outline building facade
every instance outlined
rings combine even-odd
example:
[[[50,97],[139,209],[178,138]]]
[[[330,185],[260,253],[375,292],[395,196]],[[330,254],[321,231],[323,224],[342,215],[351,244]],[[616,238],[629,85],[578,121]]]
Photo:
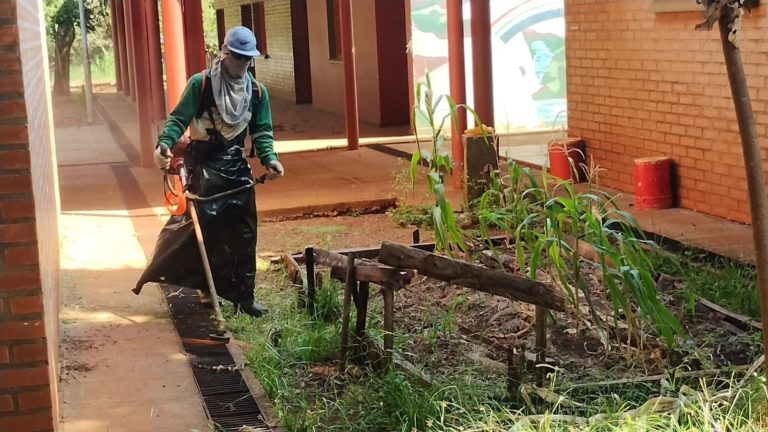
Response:
[[[52,119],[47,54],[42,1],[10,0],[0,4],[0,72],[3,76],[0,96],[0,431],[53,431],[58,421],[57,394],[58,373],[57,368],[59,331],[58,318],[60,276],[58,227],[59,199],[55,152],[53,148]]]
[[[676,189],[680,206],[741,222],[750,222],[746,178],[739,134],[718,31],[694,31],[695,25],[703,20],[702,10],[693,2],[654,0],[566,0],[567,54],[569,125],[571,133],[583,137],[587,144],[587,153],[606,170],[601,176],[602,183],[625,191],[633,191],[633,159],[648,156],[671,156],[675,164]],[[768,9],[763,4],[743,19],[741,49],[761,141],[766,155],[768,140]]]
[[[301,103],[312,103],[316,108],[340,114],[344,112],[343,64],[338,0],[265,0],[256,2],[245,0],[217,0],[213,3],[217,13],[220,35],[233,26],[244,25],[254,30],[263,55],[256,60],[256,78],[266,84],[271,94]],[[382,126],[407,125],[410,119],[409,64],[406,50],[409,26],[406,0],[377,1],[373,0],[355,0],[352,7],[356,62],[359,114],[362,121]]]

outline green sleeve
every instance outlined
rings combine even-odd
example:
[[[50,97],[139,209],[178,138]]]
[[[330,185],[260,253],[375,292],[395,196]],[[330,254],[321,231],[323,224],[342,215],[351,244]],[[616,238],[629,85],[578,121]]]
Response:
[[[171,150],[182,135],[187,129],[195,116],[201,99],[203,77],[202,73],[197,73],[189,79],[180,101],[173,111],[169,114],[168,118],[158,139],[158,143],[164,144]]]
[[[254,101],[252,116],[249,126],[249,130],[255,151],[262,164],[266,167],[271,161],[279,159],[273,147],[274,140],[271,108],[267,91],[265,86],[260,83],[261,91],[261,97],[258,101]]]

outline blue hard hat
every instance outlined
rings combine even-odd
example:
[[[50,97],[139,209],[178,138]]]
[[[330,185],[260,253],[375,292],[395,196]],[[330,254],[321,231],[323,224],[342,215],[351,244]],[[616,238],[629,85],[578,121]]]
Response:
[[[224,45],[232,52],[245,56],[252,57],[256,57],[260,55],[260,53],[257,48],[257,41],[252,31],[246,27],[238,26],[229,30],[226,35],[224,41]]]

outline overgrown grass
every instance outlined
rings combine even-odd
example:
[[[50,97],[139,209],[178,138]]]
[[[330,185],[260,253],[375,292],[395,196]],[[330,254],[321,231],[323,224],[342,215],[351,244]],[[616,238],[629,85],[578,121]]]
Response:
[[[283,271],[261,271],[257,298],[270,308],[270,314],[257,320],[228,313],[229,324],[238,339],[252,345],[247,354],[250,365],[271,399],[283,425],[289,431],[588,431],[764,431],[763,413],[766,399],[764,380],[750,377],[741,385],[732,379],[732,394],[721,393],[729,387],[702,381],[695,392],[677,383],[628,385],[612,389],[598,389],[579,398],[562,391],[572,401],[578,400],[584,406],[574,407],[566,403],[548,402],[533,396],[527,399],[532,403],[512,402],[504,395],[504,378],[467,364],[427,371],[432,376],[434,385],[423,387],[406,374],[396,369],[378,373],[349,374],[343,384],[333,370],[337,366],[330,361],[337,350],[340,330],[340,284],[328,284],[318,292],[318,318],[315,322],[295,307],[296,290],[287,283]],[[453,326],[437,317],[431,325],[440,329],[436,339],[450,339]],[[394,339],[401,342],[411,337],[401,332]],[[318,378],[315,369],[324,367],[327,374]],[[660,396],[657,407],[645,401]],[[372,312],[370,326],[379,324]],[[645,403],[647,412],[636,411]],[[377,304],[372,300],[371,311],[377,310]],[[662,405],[668,410],[654,413]],[[376,334],[381,330],[373,328],[370,333]]]
[[[686,290],[689,294],[695,294],[736,312],[758,319],[760,318],[760,309],[759,294],[754,266],[733,259],[721,257],[710,257],[690,249],[679,255],[665,252],[656,253],[653,259],[656,271],[684,279]]]
[[[416,227],[433,228],[434,224],[431,206],[422,205],[418,206],[402,205],[404,206],[399,206],[389,211],[388,215],[391,221],[397,225],[403,227],[407,227],[411,226]]]
[[[91,63],[91,78],[93,83],[114,82],[116,78],[115,75],[115,64],[113,54],[112,52],[108,52],[101,58]],[[81,85],[84,81],[84,69],[82,63],[70,63],[70,85]]]

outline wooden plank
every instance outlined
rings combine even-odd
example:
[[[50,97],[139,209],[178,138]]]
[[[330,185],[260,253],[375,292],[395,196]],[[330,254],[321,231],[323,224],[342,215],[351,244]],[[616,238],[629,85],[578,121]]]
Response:
[[[305,283],[306,279],[302,267],[298,264],[293,256],[285,253],[282,257],[283,258],[283,262],[288,272],[289,279],[291,283],[300,287],[297,291],[297,307],[300,309],[306,309],[306,297],[305,292],[306,285]]]
[[[559,290],[537,281],[513,275],[505,272],[487,269],[478,265],[468,263],[422,251],[414,248],[384,241],[378,261],[395,267],[416,269],[421,274],[453,284],[500,296],[511,300],[520,301],[540,306],[557,311],[565,311],[565,297]]]
[[[379,285],[385,285],[391,282],[396,282],[400,285],[408,284],[415,276],[415,272],[412,270],[398,269],[390,267],[384,267],[365,264],[360,264],[356,266],[356,278],[358,281],[372,283]],[[331,277],[343,282],[346,281],[345,267],[341,266],[333,266],[331,269]]]
[[[731,311],[703,298],[699,297],[698,300],[698,304],[720,316],[723,320],[745,331],[762,331],[762,324],[753,320],[748,317]]]
[[[672,381],[683,378],[695,378],[715,376],[730,376],[747,371],[751,368],[751,364],[739,365],[721,369],[712,369],[689,371],[674,371],[670,373],[649,376],[593,382],[579,383],[560,389],[562,390],[573,391],[579,389],[584,389],[596,387],[607,387],[618,386],[622,387],[631,384],[651,382],[659,381],[663,380]],[[594,393],[597,390],[589,390]]]
[[[395,366],[399,368],[412,375],[423,387],[428,388],[432,386],[433,382],[431,377],[424,371],[406,360],[399,355],[395,354],[393,357],[393,362]]]
[[[380,247],[368,247],[364,248],[355,248],[336,250],[332,252],[334,253],[346,256],[351,253],[354,253],[360,259],[377,259],[380,252]],[[422,243],[415,243],[408,246],[429,252],[433,252],[435,249],[435,242],[424,242]],[[496,236],[490,238],[488,242],[492,245],[497,246],[504,243],[508,238],[505,236]],[[298,262],[303,264],[303,253],[295,253],[291,255]]]
[[[288,254],[283,254],[281,258],[284,265],[288,273],[289,280],[294,284],[301,284],[298,280],[300,273],[300,267],[293,256]]]
[[[382,264],[355,259],[356,270],[355,272],[357,281],[373,283],[380,285],[387,284],[392,281],[398,281],[401,283],[409,283],[414,276],[414,271],[408,270],[398,269]],[[314,253],[315,263],[331,267],[331,276],[337,280],[345,281],[347,261],[347,256],[334,252],[328,251],[321,249],[314,249]],[[355,252],[353,255],[357,256]]]

